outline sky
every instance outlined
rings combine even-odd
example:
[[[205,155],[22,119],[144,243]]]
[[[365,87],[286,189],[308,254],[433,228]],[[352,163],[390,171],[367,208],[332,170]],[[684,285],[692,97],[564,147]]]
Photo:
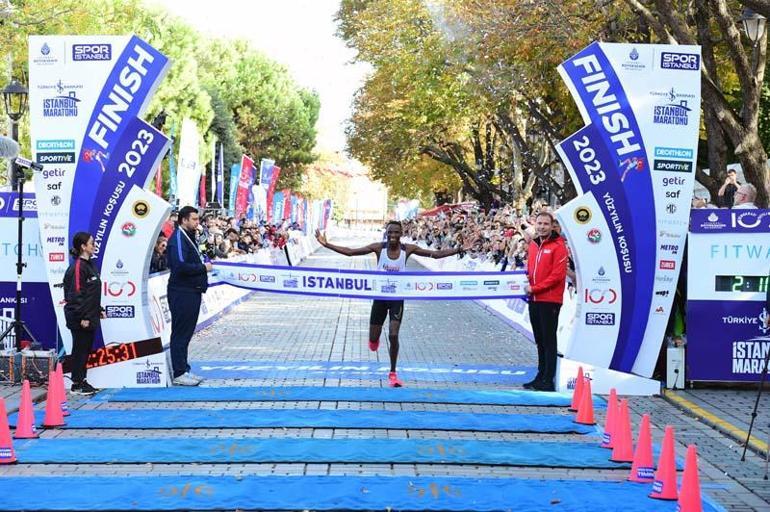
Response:
[[[243,38],[250,41],[254,48],[260,50],[272,59],[286,66],[297,82],[302,86],[315,90],[320,95],[321,107],[318,124],[317,150],[321,152],[343,151],[345,146],[344,125],[349,116],[354,93],[362,84],[368,69],[365,64],[350,64],[355,52],[335,36],[336,24],[333,19],[339,5],[340,0],[218,0],[212,1],[190,0],[148,0],[148,4],[164,6],[171,13],[184,19],[192,26],[204,33],[219,37]]]

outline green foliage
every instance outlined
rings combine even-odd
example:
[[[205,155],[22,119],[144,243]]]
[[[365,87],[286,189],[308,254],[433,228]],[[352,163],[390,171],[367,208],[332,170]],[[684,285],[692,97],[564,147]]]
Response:
[[[295,187],[301,182],[304,166],[315,159],[313,152],[316,136],[315,126],[320,108],[319,95],[298,86],[283,67],[251,48],[246,42],[210,38],[201,34],[181,20],[158,8],[152,8],[131,0],[27,0],[14,3],[15,9],[7,19],[0,19],[0,48],[7,52],[13,47],[14,52],[9,54],[14,76],[26,76],[27,38],[29,34],[137,34],[170,58],[172,65],[158,88],[144,117],[149,121],[162,111],[166,116],[165,132],[169,132],[171,126],[180,126],[184,118],[193,119],[203,137],[200,157],[203,164],[211,161],[211,143],[214,137],[225,145],[225,169],[239,162],[243,151],[258,162],[261,157],[273,158],[283,171],[279,187]],[[28,127],[22,123],[23,142],[28,146]]]

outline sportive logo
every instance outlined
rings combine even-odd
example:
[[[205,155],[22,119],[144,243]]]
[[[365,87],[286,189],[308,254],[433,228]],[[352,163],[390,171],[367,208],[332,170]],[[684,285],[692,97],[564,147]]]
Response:
[[[36,155],[38,163],[43,164],[54,164],[71,163],[75,163],[75,152],[51,152],[49,153],[38,153]]]
[[[673,52],[662,52],[660,63],[662,69],[697,71],[700,69],[700,56],[696,54]]]
[[[108,318],[123,318],[121,319],[134,318],[135,316],[135,307],[132,305],[109,305],[105,307],[105,316]]]
[[[615,325],[615,313],[609,313],[587,312],[585,316],[585,325],[604,326],[610,326]]]
[[[70,91],[65,95],[59,95],[52,98],[43,99],[43,117],[76,117],[78,114],[78,104],[81,100],[77,98],[75,91]]]
[[[134,223],[130,222],[127,222],[122,225],[121,230],[122,234],[127,237],[133,237],[136,233],[136,227]]]
[[[592,304],[605,304],[609,305],[613,304],[617,301],[618,295],[616,291],[612,288],[600,289],[597,288],[591,289],[586,288],[584,292],[584,302]]]
[[[693,150],[689,149],[682,148],[662,147],[655,147],[655,152],[654,156],[662,158],[673,158],[687,160],[692,160],[694,155]]]
[[[676,265],[675,261],[671,260],[661,260],[659,264],[659,269],[664,270],[675,270],[676,266]]]
[[[72,60],[76,62],[105,61],[111,60],[112,56],[110,44],[73,44],[72,49]]]
[[[586,224],[591,221],[592,215],[592,211],[587,207],[583,206],[576,209],[574,213],[574,217],[575,221],[579,224]]]
[[[602,235],[601,231],[597,228],[593,228],[587,232],[587,239],[590,243],[594,244],[598,244],[601,240],[602,239]]]
[[[691,162],[687,161],[665,160],[658,160],[657,158],[654,162],[653,169],[657,171],[662,171],[677,172],[690,173],[693,167]]]

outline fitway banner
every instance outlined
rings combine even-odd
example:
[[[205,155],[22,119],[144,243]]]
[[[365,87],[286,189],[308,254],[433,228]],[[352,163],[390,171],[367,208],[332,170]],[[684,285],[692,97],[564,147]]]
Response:
[[[113,343],[132,343],[153,338],[147,299],[147,272],[153,243],[171,206],[146,190],[169,146],[169,139],[141,118],[170,63],[165,56],[137,36],[32,36],[29,40],[30,89],[29,100],[32,145],[36,160],[43,165],[43,171],[34,173],[40,230],[51,294],[65,351],[70,352],[71,338],[63,317],[62,277],[70,261],[66,253],[75,232],[87,231],[95,238],[94,262],[101,273],[103,282],[102,301],[106,314],[94,348]],[[110,378],[110,368],[100,368],[88,375],[97,386],[130,385]],[[137,252],[134,247],[148,248]]]
[[[557,212],[571,247],[580,286],[575,327],[565,354],[567,358],[618,371],[649,377],[654,369],[671,308],[687,230],[689,206],[693,188],[698,139],[700,102],[700,47],[679,45],[644,45],[593,43],[558,67],[587,125],[565,140],[557,148],[580,195]]]
[[[751,209],[709,210],[692,210],[691,217],[688,256],[688,268],[695,273],[687,282],[687,379],[707,381],[755,381],[760,380],[765,358],[770,348],[770,329],[766,323],[770,314],[766,309],[770,264],[770,210]]]
[[[216,284],[226,284],[248,289],[280,293],[382,300],[462,300],[525,297],[524,288],[528,283],[526,273],[522,271],[504,273],[496,272],[465,273],[461,272],[407,272],[389,273],[385,272],[263,265],[244,263],[214,262]]]

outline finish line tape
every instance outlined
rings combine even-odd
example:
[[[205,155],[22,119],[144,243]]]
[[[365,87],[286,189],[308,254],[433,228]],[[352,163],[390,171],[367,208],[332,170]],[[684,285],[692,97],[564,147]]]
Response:
[[[229,262],[215,262],[212,285],[225,284],[247,289],[279,293],[384,300],[466,300],[520,298],[527,297],[523,290],[528,283],[525,271],[504,272],[404,272],[392,273],[372,271],[276,266]]]

